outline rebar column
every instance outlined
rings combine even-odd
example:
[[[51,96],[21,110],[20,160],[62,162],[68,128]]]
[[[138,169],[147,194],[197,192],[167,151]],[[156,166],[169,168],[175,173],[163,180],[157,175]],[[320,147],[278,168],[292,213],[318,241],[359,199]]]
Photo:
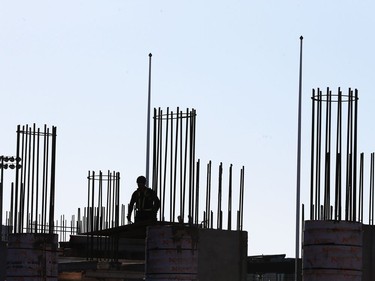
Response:
[[[363,198],[362,176],[360,180],[359,190],[357,187],[357,161],[358,91],[349,88],[347,94],[343,94],[339,87],[336,94],[329,87],[324,94],[319,88],[317,90],[313,89],[312,94],[312,116],[311,139],[311,161],[310,184],[310,220],[342,220],[342,212],[344,212],[346,221],[358,221],[362,220]],[[342,147],[346,147],[346,157],[342,153]],[[345,182],[345,192],[343,195],[342,182]],[[335,152],[331,151],[334,146]],[[324,152],[322,150],[324,144]]]

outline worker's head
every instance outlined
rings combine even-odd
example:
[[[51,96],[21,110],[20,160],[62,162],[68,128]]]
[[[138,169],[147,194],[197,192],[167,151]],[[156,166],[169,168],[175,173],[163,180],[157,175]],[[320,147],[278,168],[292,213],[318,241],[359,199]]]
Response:
[[[144,186],[144,184],[145,186],[147,181],[146,178],[144,176],[139,176],[136,181],[138,185]]]

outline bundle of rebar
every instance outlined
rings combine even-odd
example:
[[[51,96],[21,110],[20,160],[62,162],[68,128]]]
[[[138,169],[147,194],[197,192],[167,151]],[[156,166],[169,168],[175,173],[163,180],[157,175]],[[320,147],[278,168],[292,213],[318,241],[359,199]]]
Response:
[[[160,108],[154,111],[154,130],[153,153],[153,170],[152,187],[157,193],[161,201],[161,207],[159,215],[159,220],[173,222],[177,221],[181,223],[200,224],[204,227],[210,228],[214,227],[213,219],[214,215],[211,206],[212,194],[212,165],[211,161],[207,164],[206,181],[206,205],[202,216],[199,216],[200,212],[200,196],[202,192],[200,180],[201,175],[200,160],[196,160],[195,151],[196,129],[196,111],[188,109],[184,112],[177,108],[176,112],[170,111],[168,107],[165,114]],[[217,190],[217,212],[216,216],[217,220],[216,227],[220,229],[224,228],[223,223],[222,197],[223,193],[223,165],[221,162],[218,169]],[[243,166],[240,173],[239,186],[239,192],[240,196],[237,214],[237,228],[242,230],[243,222],[244,178],[244,168]],[[232,228],[232,199],[233,179],[232,164],[229,168],[228,192],[227,225],[228,230]],[[169,219],[167,218],[169,210]]]
[[[9,221],[12,227],[14,233],[21,233],[25,232],[36,233],[53,233],[54,229],[55,193],[55,174],[56,152],[56,127],[48,128],[46,124],[43,129],[37,128],[35,124],[32,126],[17,126],[17,137],[16,158],[21,160],[21,168],[16,170],[15,183],[11,188],[11,206],[9,214]]]
[[[357,147],[358,141],[357,137],[358,127],[358,91],[349,89],[347,94],[343,94],[339,87],[338,92],[334,94],[328,87],[325,94],[319,89],[313,89],[312,96],[312,117],[311,140],[310,207],[310,220],[337,220],[358,221],[362,220],[363,208],[363,183],[358,186],[357,181],[358,168],[357,163]],[[363,172],[363,155],[361,155],[360,167],[361,175]]]

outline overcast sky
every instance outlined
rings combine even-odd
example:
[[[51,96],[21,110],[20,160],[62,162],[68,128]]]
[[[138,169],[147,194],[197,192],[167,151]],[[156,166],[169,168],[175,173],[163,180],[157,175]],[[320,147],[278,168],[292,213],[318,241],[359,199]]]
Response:
[[[311,93],[313,88],[340,87],[345,91],[350,87],[359,89],[359,150],[366,153],[366,160],[375,148],[374,114],[375,98],[373,89],[375,57],[374,50],[375,3],[370,0],[353,1],[345,0],[318,1],[278,0],[184,1],[71,0],[57,1],[34,1],[0,0],[0,103],[1,107],[0,138],[1,155],[15,154],[16,126],[30,124],[57,126],[57,166],[56,215],[70,216],[86,204],[87,171],[112,170],[121,172],[121,203],[127,204],[134,189],[136,176],[145,173],[146,122],[148,78],[148,54],[152,52],[152,107],[171,108],[196,108],[197,114],[196,155],[204,165],[211,159],[216,170],[221,161],[226,172],[231,163],[237,178],[241,167],[245,167],[245,228],[249,236],[249,255],[268,254],[284,254],[294,258],[298,80],[300,35],[304,36],[303,70],[302,203],[308,204],[309,184]],[[9,188],[4,189],[5,210],[9,208]]]

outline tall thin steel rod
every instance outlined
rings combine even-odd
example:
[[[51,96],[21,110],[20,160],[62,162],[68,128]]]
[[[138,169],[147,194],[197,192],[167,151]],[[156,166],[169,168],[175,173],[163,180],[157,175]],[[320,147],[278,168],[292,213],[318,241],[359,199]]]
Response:
[[[36,161],[36,199],[36,205],[35,224],[35,233],[38,232],[38,221],[39,195],[39,167],[40,155],[39,157],[40,151],[40,128],[38,128],[37,131],[37,149],[36,156],[37,154]]]
[[[296,238],[295,261],[295,280],[298,281],[298,260],[299,256],[300,232],[300,181],[301,159],[301,139],[302,107],[302,55],[303,39],[303,35],[300,38],[300,58],[299,81],[299,88],[298,111],[298,128],[297,151],[297,171],[296,194]]]
[[[55,175],[56,145],[56,127],[52,127],[52,145],[51,166],[51,182],[50,189],[51,187],[50,194],[50,198],[49,223],[49,233],[51,234],[53,233],[54,211],[55,191]]]
[[[198,224],[199,222],[198,218],[199,214],[199,184],[200,174],[199,176],[200,168],[200,161],[199,158],[196,164],[196,182],[195,203],[195,220],[194,218],[195,224]]]
[[[179,221],[181,221],[181,223],[184,219],[184,211],[183,207],[184,205],[183,200],[185,199],[184,195],[185,189],[183,182],[183,131],[182,112],[181,110],[181,115],[180,142],[180,148],[179,152],[180,156],[180,197],[180,216]]]
[[[353,220],[356,221],[357,219],[357,215],[356,210],[357,212],[357,205],[356,207],[357,201],[357,123],[358,125],[357,120],[358,116],[357,112],[358,108],[358,93],[357,89],[355,89],[354,94],[354,129],[353,158]]]
[[[174,222],[174,209],[173,211],[174,205],[174,183],[173,185],[174,179],[173,181],[174,176],[173,169],[174,165],[173,158],[173,151],[174,153],[173,146],[173,137],[174,133],[173,120],[173,111],[171,111],[171,115],[170,136],[170,167],[169,171],[170,175],[169,180],[170,178],[170,221],[173,222]]]
[[[4,160],[2,156],[1,158],[1,171],[0,188],[1,188],[0,193],[0,241],[3,241],[3,235],[2,231],[3,227],[3,192],[4,187],[3,180],[4,164]]]
[[[359,206],[358,210],[359,218],[359,222],[363,223],[363,188],[364,170],[364,153],[361,153],[360,156],[360,169],[359,188]]]
[[[338,90],[338,95],[337,118],[337,123],[336,146],[336,163],[335,186],[335,220],[341,220],[341,203],[342,181],[341,175],[342,169],[342,94],[340,88]]]
[[[27,203],[26,214],[29,214],[30,212],[30,187],[31,161],[31,146],[32,140],[31,138],[32,134],[32,130],[30,126],[28,133],[27,131],[27,133],[28,139],[29,137],[28,144],[28,149],[27,147],[28,153],[28,160],[27,179]],[[27,232],[29,232],[30,222],[28,218],[27,221],[26,226]],[[32,221],[32,218],[31,219]]]
[[[310,185],[310,220],[312,220],[315,218],[314,213],[314,201],[313,203],[314,195],[314,149],[315,141],[314,143],[315,131],[315,91],[313,88],[312,99],[312,118],[311,137],[311,158]]]
[[[179,109],[177,106],[176,119],[176,125],[175,144],[175,148],[174,171],[176,172],[174,172],[173,195],[173,200],[172,219],[173,217],[172,222],[176,221],[175,220],[176,204],[175,205],[176,199],[177,180],[177,173],[176,175],[177,170],[178,152],[178,141],[179,123]]]
[[[20,174],[18,169],[16,169],[15,186],[14,206],[13,216],[14,218],[14,225],[13,223],[14,228],[13,232],[16,233],[18,229],[18,190]],[[17,128],[17,136],[16,155],[17,159],[21,158],[20,157],[20,125],[18,125]]]
[[[222,167],[222,163],[220,163],[219,167],[219,171],[218,188],[218,202],[217,219],[217,228],[220,229],[222,228],[222,209],[221,205],[222,201],[222,173],[223,169]]]
[[[239,208],[238,212],[239,216],[238,221],[238,230],[242,230],[243,228],[243,217],[244,199],[244,166],[243,166],[240,172],[240,189],[239,204]]]
[[[207,177],[206,202],[206,227],[210,228],[210,223],[211,205],[211,161],[209,161],[209,162],[207,165]]]
[[[158,143],[157,148],[158,146],[157,153],[157,165],[161,168],[158,170],[157,177],[157,181],[158,183],[156,187],[157,189],[159,186],[159,190],[155,190],[155,192],[159,192],[159,198],[162,198],[162,168],[161,170],[162,164],[162,136],[163,128],[162,117],[161,117],[163,113],[161,109],[159,107],[159,115],[160,117],[158,121]],[[165,202],[162,202],[161,209],[161,211],[164,207]],[[162,220],[164,219],[162,216],[162,212],[160,212],[160,215]]]
[[[327,89],[326,100],[327,101],[326,106],[326,121],[325,144],[325,172],[324,176],[325,181],[324,188],[324,212],[323,216],[325,220],[330,218],[330,170],[331,156],[330,158],[331,152],[330,153],[331,147],[331,92],[328,87]]]
[[[348,118],[347,141],[347,167],[346,172],[347,170],[346,181],[346,206],[345,210],[346,214],[345,216],[345,220],[350,221],[353,219],[352,206],[353,199],[352,195],[353,189],[353,178],[352,174],[353,164],[353,110],[352,93],[350,89],[349,90],[348,113]]]
[[[46,149],[46,161],[45,165],[46,165],[45,184],[45,202],[44,200],[45,205],[44,210],[45,210],[44,219],[44,231],[42,232],[46,232],[47,222],[47,211],[48,193],[48,176],[49,158],[49,153],[50,149],[49,138],[50,134],[49,132],[49,128],[45,125],[46,130],[45,131],[46,140],[47,144]]]
[[[165,209],[165,205],[166,187],[166,183],[167,179],[166,174],[167,176],[168,156],[168,143],[169,123],[169,107],[167,108],[166,119],[165,138],[164,158],[164,163],[163,172],[161,168],[161,172],[163,173],[161,178],[163,179],[162,188],[162,196],[160,197],[162,200],[163,201],[161,213],[163,221],[165,220],[165,213],[164,215]]]
[[[228,230],[231,230],[232,226],[232,220],[231,222],[232,212],[232,165],[233,167],[232,163],[230,166],[229,173],[229,182],[228,199]]]
[[[19,209],[19,222],[18,229],[21,234],[23,231],[23,214],[24,206],[23,202],[24,194],[24,185],[23,187],[24,181],[24,175],[25,159],[26,159],[24,154],[25,138],[25,133],[24,135],[25,128],[26,127],[22,126],[22,133],[21,148],[22,162],[22,166],[20,178],[21,178],[20,187]]]
[[[14,232],[13,218],[14,216],[13,212],[14,210],[14,184],[12,181],[11,186],[11,192],[10,209],[10,215],[9,220],[11,228],[11,230],[9,230]]]
[[[32,181],[31,188],[31,228],[31,232],[33,232],[34,224],[33,225],[34,209],[34,189],[35,171],[35,149],[36,137],[35,133],[36,129],[35,122],[33,125],[33,137],[32,144],[33,142],[32,149],[32,176],[31,183]],[[35,215],[37,216],[37,211],[36,209]],[[35,225],[35,229],[37,226],[38,225]],[[37,202],[37,198],[36,196],[36,200]]]
[[[375,153],[371,153],[370,168],[370,182],[369,201],[369,225],[373,225],[374,223],[374,163]]]
[[[146,151],[146,178],[150,183],[149,178],[149,167],[150,141],[150,120],[151,100],[151,61],[152,55],[150,52],[149,57],[149,71],[148,90],[148,100],[147,119],[147,132]]]
[[[321,144],[322,112],[322,97],[320,89],[318,87],[317,92],[317,133],[316,154],[316,164],[315,162],[316,167],[315,172],[316,170],[315,181],[315,219],[320,219],[320,192],[321,170]]]
[[[183,191],[182,210],[182,219],[184,219],[185,204],[186,186],[187,167],[187,161],[188,143],[188,130],[189,120],[190,119],[186,118],[185,138],[184,155],[184,159],[183,170],[184,168],[183,175]],[[186,114],[188,115],[188,108]]]
[[[154,108],[154,122],[153,120],[154,125],[153,142],[153,166],[152,177],[152,188],[155,192],[157,184],[157,175],[156,177],[157,171],[157,156],[156,158],[157,152],[157,134],[158,128],[157,130],[158,121],[156,117],[157,115],[157,110],[158,109]],[[150,181],[148,178],[147,180],[150,185]]]

